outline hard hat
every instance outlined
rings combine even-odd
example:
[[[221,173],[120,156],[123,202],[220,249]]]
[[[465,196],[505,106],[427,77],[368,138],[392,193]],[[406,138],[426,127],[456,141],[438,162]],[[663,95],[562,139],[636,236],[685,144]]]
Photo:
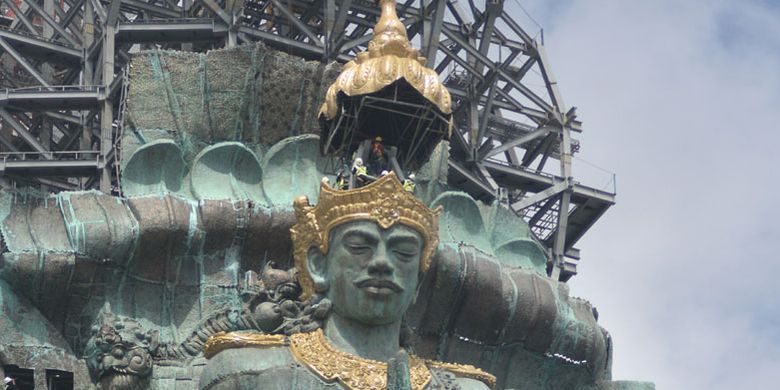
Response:
[[[357,165],[362,165],[363,163],[363,162],[362,158],[359,157],[355,159],[354,163]]]
[[[374,140],[374,141],[381,142],[383,141],[383,138],[380,136],[376,136]]]
[[[408,177],[410,180],[414,180],[415,179],[415,175],[413,173],[408,176]]]

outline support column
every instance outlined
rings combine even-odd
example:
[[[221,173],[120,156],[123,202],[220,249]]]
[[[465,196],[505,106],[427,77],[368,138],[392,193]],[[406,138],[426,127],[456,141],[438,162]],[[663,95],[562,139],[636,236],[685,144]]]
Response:
[[[562,125],[560,129],[560,161],[561,175],[567,183],[567,187],[560,195],[557,230],[552,250],[553,261],[553,265],[551,273],[551,278],[557,281],[565,265],[566,239],[566,234],[568,223],[568,215],[573,185],[573,179],[571,167],[571,145],[570,130],[568,126]]]
[[[33,373],[34,383],[35,389],[47,389],[46,376],[45,367],[41,364],[34,369]]]
[[[111,167],[107,158],[111,151],[113,146],[113,103],[111,99],[106,98],[102,104],[100,128],[101,129],[100,154],[102,162],[100,177],[100,190],[105,193],[111,193]],[[102,75],[102,85],[107,87],[113,82],[114,74],[114,60],[115,52],[114,38],[116,28],[114,24],[108,23],[104,26],[103,42],[102,46],[103,50],[102,61],[103,70]]]
[[[51,150],[51,143],[53,128],[53,123],[51,119],[45,116],[41,120],[41,127],[38,135],[41,145],[47,150]],[[54,80],[54,68],[49,64],[44,62],[41,66],[42,75],[44,79],[55,85],[62,84]],[[52,0],[44,0],[43,5],[45,13],[54,19],[55,13],[55,7],[59,6]],[[53,37],[55,30],[49,23],[43,23],[43,36],[49,40]],[[48,191],[48,187],[42,184],[41,189],[44,193]],[[41,113],[33,114],[34,115],[42,115]]]
[[[188,10],[192,7],[193,1],[191,0],[182,0],[181,5],[181,18],[188,18]],[[185,42],[181,44],[181,51],[189,52],[193,51],[193,42]]]
[[[237,46],[237,26],[235,22],[236,20],[236,15],[230,15],[231,21],[231,22],[229,26],[228,33],[227,47],[233,47]]]
[[[86,48],[82,51],[83,59],[83,65],[80,83],[83,86],[90,86],[96,84],[95,73],[95,63],[89,57],[89,49],[95,41],[95,12],[93,4],[90,0],[86,0],[84,3],[82,35],[83,47]],[[79,139],[79,144],[78,149],[83,151],[92,150],[92,128],[94,125],[94,113],[89,110],[84,110],[80,112]],[[87,176],[80,179],[80,188],[85,190],[90,180]]]

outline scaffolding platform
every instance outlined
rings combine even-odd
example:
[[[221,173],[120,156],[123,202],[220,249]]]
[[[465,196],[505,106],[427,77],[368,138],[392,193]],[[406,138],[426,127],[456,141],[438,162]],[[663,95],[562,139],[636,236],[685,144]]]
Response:
[[[10,106],[14,108],[31,111],[52,110],[93,110],[98,108],[99,102],[106,99],[107,93],[107,88],[102,86],[52,86],[50,87],[36,87],[0,90],[0,106]]]

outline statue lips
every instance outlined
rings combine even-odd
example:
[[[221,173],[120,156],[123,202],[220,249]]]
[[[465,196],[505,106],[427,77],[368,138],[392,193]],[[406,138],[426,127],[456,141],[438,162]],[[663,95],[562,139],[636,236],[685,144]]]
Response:
[[[365,291],[370,295],[387,296],[395,293],[399,293],[403,292],[403,288],[393,281],[385,279],[365,278],[355,282],[355,286]]]

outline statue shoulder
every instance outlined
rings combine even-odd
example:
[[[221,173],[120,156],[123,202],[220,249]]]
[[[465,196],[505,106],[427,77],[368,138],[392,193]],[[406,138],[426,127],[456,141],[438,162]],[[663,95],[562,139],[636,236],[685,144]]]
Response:
[[[260,380],[265,373],[283,371],[290,367],[294,361],[288,347],[289,343],[285,335],[272,335],[255,332],[235,332],[231,333],[219,333],[209,338],[204,348],[204,355],[208,361],[200,376],[200,389],[231,389],[235,387],[231,383],[236,381],[240,378],[250,376],[256,380]]]
[[[458,364],[429,360],[426,360],[426,363],[431,370],[449,373],[453,376],[459,387],[465,390],[471,389],[478,390],[494,388],[496,383],[496,377],[472,365]]]

